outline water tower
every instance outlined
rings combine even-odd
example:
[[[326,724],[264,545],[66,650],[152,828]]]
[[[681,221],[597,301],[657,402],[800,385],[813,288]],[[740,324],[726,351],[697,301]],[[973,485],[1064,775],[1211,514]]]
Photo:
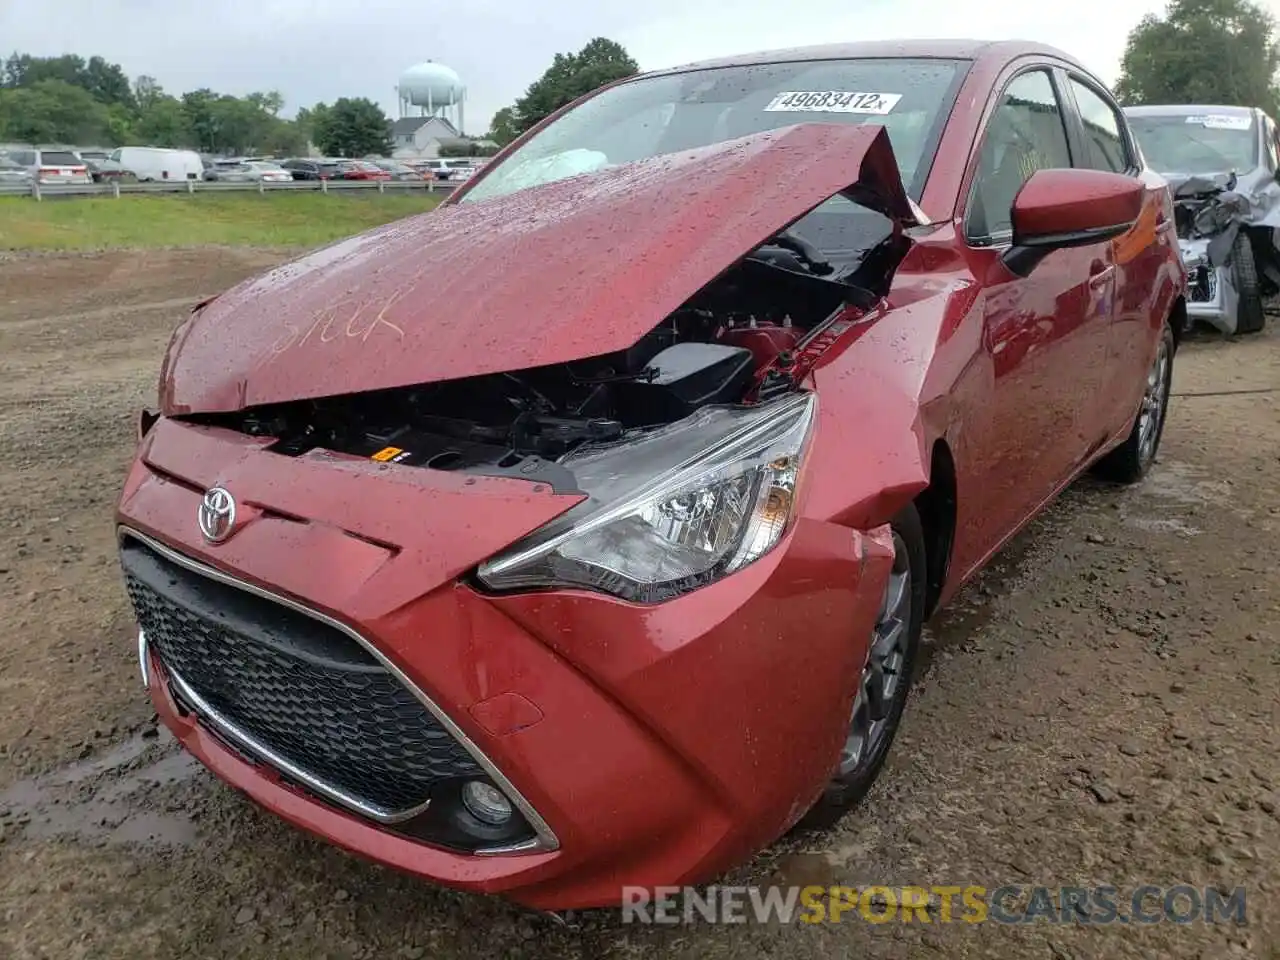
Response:
[[[466,89],[457,73],[443,64],[427,61],[406,69],[401,76],[397,87],[401,118],[416,116],[438,116],[450,121],[460,133],[464,131],[464,105],[466,97]]]

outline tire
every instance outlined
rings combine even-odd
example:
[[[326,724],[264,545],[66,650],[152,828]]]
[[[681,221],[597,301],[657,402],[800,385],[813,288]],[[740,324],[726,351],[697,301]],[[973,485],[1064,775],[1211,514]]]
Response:
[[[1262,331],[1265,323],[1265,312],[1259,277],[1251,240],[1245,230],[1240,229],[1232,248],[1232,278],[1239,295],[1236,330],[1236,334],[1250,334]]]
[[[1171,327],[1167,321],[1163,327],[1156,356],[1148,372],[1143,397],[1129,435],[1123,444],[1104,456],[1095,466],[1095,472],[1105,479],[1120,483],[1131,484],[1143,479],[1156,457],[1166,421],[1176,345]]]
[[[891,675],[896,682],[874,733],[865,739],[858,759],[852,760],[851,749],[859,719],[865,722],[870,712],[870,703],[861,691],[855,696],[854,707],[849,723],[849,737],[835,774],[816,803],[799,821],[797,828],[802,830],[829,828],[863,799],[879,775],[895,736],[908,698],[916,664],[924,618],[927,574],[925,539],[919,514],[914,506],[907,506],[891,523],[895,546],[894,566],[886,592],[886,601],[894,592],[895,583],[900,587],[901,604],[891,604],[888,613],[877,626],[868,650],[868,662],[859,678],[859,684],[869,684],[876,675],[873,667],[892,662],[894,668],[879,675]],[[874,648],[881,629],[887,634],[893,620],[904,620],[898,633],[901,641],[888,656],[877,659]]]

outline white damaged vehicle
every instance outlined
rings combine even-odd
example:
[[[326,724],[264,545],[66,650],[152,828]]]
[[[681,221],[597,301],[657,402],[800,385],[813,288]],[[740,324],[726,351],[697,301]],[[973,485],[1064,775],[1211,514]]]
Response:
[[[1214,105],[1153,105],[1125,108],[1126,117],[1148,163],[1169,181],[1181,251],[1188,270],[1187,309],[1189,320],[1206,322],[1226,334],[1259,332],[1265,324],[1264,298],[1280,292],[1280,145],[1274,120],[1258,108]]]

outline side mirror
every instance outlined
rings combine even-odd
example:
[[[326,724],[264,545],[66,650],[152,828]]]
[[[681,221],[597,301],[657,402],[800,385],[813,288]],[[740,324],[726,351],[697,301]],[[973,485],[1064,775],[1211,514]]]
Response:
[[[1025,182],[1015,197],[1011,212],[1013,235],[1012,245],[1003,257],[1004,264],[1015,274],[1026,277],[1052,250],[1093,244],[1116,238],[1131,229],[1141,213],[1146,187],[1139,179],[1115,173],[1084,169],[1044,169],[1036,172]]]

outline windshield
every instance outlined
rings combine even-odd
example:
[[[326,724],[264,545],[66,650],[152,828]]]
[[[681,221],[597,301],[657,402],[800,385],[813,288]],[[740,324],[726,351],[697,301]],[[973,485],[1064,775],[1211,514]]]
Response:
[[[1184,114],[1152,116],[1130,116],[1129,122],[1149,165],[1158,172],[1165,174],[1208,174],[1232,172],[1245,173],[1257,167],[1257,139],[1252,116],[1236,114]]]
[[[551,181],[664,154],[705,146],[797,123],[883,124],[887,129],[907,191],[918,201],[967,61],[931,59],[859,59],[779,63],[713,68],[640,78],[603,91],[556,120],[491,169],[459,202],[487,199]]]

